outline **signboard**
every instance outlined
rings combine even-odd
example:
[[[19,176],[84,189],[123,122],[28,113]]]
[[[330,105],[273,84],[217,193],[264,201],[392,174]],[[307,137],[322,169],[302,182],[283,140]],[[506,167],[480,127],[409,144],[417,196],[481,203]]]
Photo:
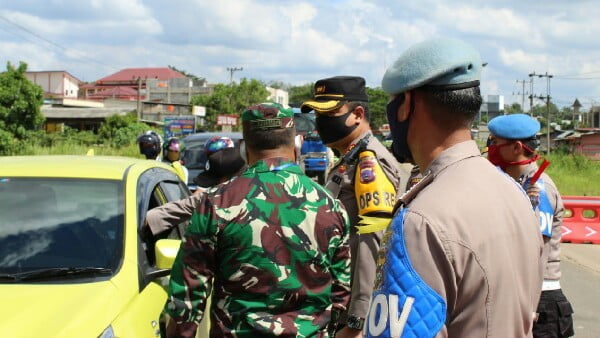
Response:
[[[233,126],[238,124],[238,120],[239,116],[235,114],[220,114],[218,115],[217,116],[217,125],[222,126]]]
[[[196,120],[195,116],[187,115],[189,116],[165,116],[163,120],[164,124],[163,131],[165,139],[172,137],[177,137],[181,138],[191,134],[195,133]]]
[[[203,117],[207,116],[206,115],[206,107],[202,106],[193,106],[192,109],[192,115]]]

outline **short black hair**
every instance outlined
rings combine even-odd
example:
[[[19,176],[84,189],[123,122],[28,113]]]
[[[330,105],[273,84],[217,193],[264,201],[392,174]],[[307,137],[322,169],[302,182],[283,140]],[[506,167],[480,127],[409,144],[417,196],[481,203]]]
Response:
[[[482,103],[482,98],[480,92],[480,86],[455,90],[440,90],[422,89],[418,92],[423,94],[427,101],[431,106],[430,108],[431,116],[438,126],[446,128],[466,127],[470,128],[473,120],[480,110]]]
[[[266,130],[248,129],[243,129],[243,136],[245,144],[255,150],[261,151],[259,150],[275,149],[286,146],[294,146],[295,128],[275,129]]]
[[[360,101],[350,101],[348,102],[347,102],[349,110],[347,111],[352,111],[358,107],[358,106],[362,106],[364,110],[365,114],[364,115],[366,120],[370,122],[370,113],[369,106],[368,102]]]

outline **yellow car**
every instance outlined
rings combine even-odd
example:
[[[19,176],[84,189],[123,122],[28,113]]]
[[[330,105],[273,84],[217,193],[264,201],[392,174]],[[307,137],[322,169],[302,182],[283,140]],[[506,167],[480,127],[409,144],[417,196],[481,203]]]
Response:
[[[166,287],[171,265],[179,247],[184,225],[179,225],[158,238],[148,235],[144,228],[144,216],[149,209],[188,196],[189,191],[172,168],[157,161],[128,158],[83,156],[33,156],[29,157],[0,157],[0,303],[0,337],[156,337],[161,335],[161,313],[167,297]]]

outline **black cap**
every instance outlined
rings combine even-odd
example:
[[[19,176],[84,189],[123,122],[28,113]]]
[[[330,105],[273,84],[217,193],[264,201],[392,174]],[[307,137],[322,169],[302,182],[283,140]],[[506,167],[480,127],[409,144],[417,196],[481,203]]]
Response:
[[[222,178],[232,176],[241,171],[241,169],[245,167],[245,162],[240,155],[238,148],[224,148],[210,155],[206,165],[206,170],[194,178],[194,183],[203,188],[211,187],[218,184]]]
[[[319,80],[315,84],[314,90],[315,94],[313,100],[306,101],[301,105],[301,113],[307,113],[312,110],[324,112],[330,111],[338,108],[346,102],[351,101],[368,102],[368,97],[365,90],[365,79],[357,76],[338,76]]]

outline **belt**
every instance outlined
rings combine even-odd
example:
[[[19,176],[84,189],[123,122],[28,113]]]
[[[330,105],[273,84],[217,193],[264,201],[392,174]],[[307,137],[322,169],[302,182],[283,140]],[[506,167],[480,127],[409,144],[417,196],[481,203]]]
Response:
[[[561,289],[561,288],[559,280],[543,280],[542,287],[542,291],[556,290]]]

